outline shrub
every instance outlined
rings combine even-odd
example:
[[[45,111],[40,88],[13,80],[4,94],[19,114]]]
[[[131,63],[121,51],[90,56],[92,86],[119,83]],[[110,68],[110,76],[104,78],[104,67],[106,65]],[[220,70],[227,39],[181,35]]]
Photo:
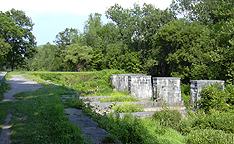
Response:
[[[194,144],[204,143],[205,144],[229,144],[234,143],[234,135],[229,133],[225,133],[225,132],[221,130],[205,129],[199,129],[190,132],[187,137],[187,143]]]
[[[113,108],[112,108],[115,114],[116,113],[125,113],[130,112],[128,113],[137,112],[143,112],[144,110],[143,106],[141,107],[137,107],[137,106],[130,103],[126,103],[122,104],[113,106]]]
[[[181,121],[180,125],[178,130],[183,134],[185,134],[185,135],[193,131],[194,130],[204,129],[208,129],[221,130],[227,133],[234,133],[234,126],[233,128],[234,122],[234,112],[232,111],[224,112],[220,112],[216,110],[214,110],[210,111],[210,114],[206,114],[203,110],[198,110],[196,113],[192,114],[191,114],[186,118],[182,120]]]
[[[157,111],[153,114],[152,118],[155,120],[159,121],[161,125],[173,128],[173,129],[177,129],[182,118],[182,114],[177,110],[170,110],[167,108],[165,108],[161,111]]]
[[[227,103],[229,97],[229,93],[225,91],[221,90],[223,89],[218,87],[221,87],[216,83],[212,85],[207,87],[208,88],[203,89],[201,93],[201,98],[197,103],[199,108],[205,110],[205,112],[209,112],[212,109],[220,110],[221,111],[225,111],[229,109],[230,107]]]
[[[127,102],[140,101],[138,99],[134,98],[131,96],[125,96],[115,95],[117,96],[112,96],[108,98],[103,98],[99,101],[102,102]]]

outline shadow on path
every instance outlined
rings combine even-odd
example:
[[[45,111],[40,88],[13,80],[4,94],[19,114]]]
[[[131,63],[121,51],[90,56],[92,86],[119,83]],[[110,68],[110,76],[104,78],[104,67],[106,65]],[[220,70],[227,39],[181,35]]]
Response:
[[[12,75],[12,78],[6,82],[10,84],[11,84],[11,90],[8,90],[10,91],[4,93],[4,98],[0,103],[12,101],[14,102],[15,101],[19,101],[14,97],[12,96],[16,94],[17,94],[17,93],[29,91],[34,91],[42,87],[44,87],[39,84],[37,84],[37,82],[27,79],[24,77],[20,75]]]

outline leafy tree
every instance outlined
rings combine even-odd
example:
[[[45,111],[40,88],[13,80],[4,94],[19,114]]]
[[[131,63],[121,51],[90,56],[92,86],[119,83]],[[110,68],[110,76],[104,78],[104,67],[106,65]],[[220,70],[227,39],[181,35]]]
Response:
[[[55,58],[53,60],[54,63],[57,63],[57,70],[62,71],[70,71],[72,68],[69,66],[72,64],[66,61],[65,60],[65,56],[67,55],[66,51],[67,47],[68,46],[75,43],[83,43],[82,36],[77,29],[71,28],[66,28],[64,31],[60,32],[56,35],[56,38],[54,42],[57,46],[58,48],[55,53]]]
[[[4,39],[0,39],[0,70],[1,68],[6,62],[6,57],[8,53],[12,48],[10,44],[4,42],[6,41]]]
[[[11,9],[11,10],[4,13],[0,11],[0,39],[4,39],[5,43],[8,43],[12,48],[8,53],[6,59],[7,57],[7,61],[10,63],[12,70],[13,70],[15,66],[20,66],[25,63],[25,61],[24,63],[25,58],[29,58],[33,56],[36,52],[35,47],[36,43],[34,35],[32,34],[33,26],[32,20],[28,17],[27,17],[23,11],[15,10],[16,9]]]
[[[67,55],[65,57],[65,61],[70,61],[73,65],[73,70],[78,71],[86,70],[90,70],[90,63],[92,59],[93,55],[93,51],[92,47],[86,46],[81,46],[78,44],[72,44],[68,46],[67,47],[67,52],[66,50]]]
[[[164,76],[178,76],[187,82],[190,79],[211,79],[218,75],[217,71],[213,71],[211,67],[218,61],[220,60],[220,56],[217,52],[215,48],[213,47],[214,41],[209,39],[211,34],[210,30],[197,22],[190,23],[190,22],[184,19],[179,19],[181,20],[176,20],[169,23],[163,27],[159,29],[158,33],[154,36],[155,40],[155,57],[158,62],[158,71]]]
[[[56,52],[58,49],[59,48],[55,45],[50,45],[52,44],[48,43],[47,44],[39,46],[36,48],[38,52],[39,53],[35,54],[33,58],[29,59],[27,59],[28,64],[29,68],[29,70],[42,70],[53,71],[57,71],[60,62],[56,60]]]
[[[224,0],[226,1],[220,0],[197,0],[196,4],[192,6],[192,11],[190,12],[190,16],[193,21],[201,21],[205,23],[203,24],[215,24],[221,21],[225,21],[231,18],[234,18],[234,14],[233,16],[234,10],[234,6],[233,8],[234,1],[232,0]]]

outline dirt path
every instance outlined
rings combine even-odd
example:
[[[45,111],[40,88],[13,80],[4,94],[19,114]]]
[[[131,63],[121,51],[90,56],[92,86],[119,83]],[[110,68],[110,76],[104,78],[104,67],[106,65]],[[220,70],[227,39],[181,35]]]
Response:
[[[10,84],[11,84],[11,90],[10,90],[2,95],[4,95],[4,98],[0,103],[5,102],[13,101],[13,102],[18,100],[12,96],[16,94],[17,94],[17,93],[29,91],[34,91],[42,87],[39,83],[38,85],[37,82],[27,79],[24,77],[20,75],[12,75],[12,78],[6,82]]]
[[[12,78],[10,80],[6,81],[7,83],[11,84],[11,90],[10,90],[2,95],[4,95],[4,98],[0,103],[12,101],[13,102],[18,101],[17,99],[13,97],[13,95],[21,92],[30,91],[34,91],[42,87],[39,83],[38,85],[37,82],[27,79],[24,77],[20,75],[12,75]],[[9,123],[11,119],[12,115],[9,113],[2,128],[2,130],[0,138],[0,144],[10,144],[11,142],[10,135],[10,131],[11,125],[10,127]]]

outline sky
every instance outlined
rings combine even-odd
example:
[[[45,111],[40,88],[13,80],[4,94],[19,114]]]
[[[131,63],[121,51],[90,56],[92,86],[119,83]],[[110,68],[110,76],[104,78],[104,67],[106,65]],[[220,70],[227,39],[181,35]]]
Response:
[[[168,8],[172,0],[81,0],[32,0],[3,0],[0,5],[0,11],[4,12],[9,10],[13,8],[17,10],[23,10],[27,16],[31,18],[34,24],[35,24],[33,28],[33,33],[36,38],[37,44],[38,45],[46,44],[48,42],[52,44],[55,38],[58,33],[63,31],[67,28],[73,28],[77,29],[82,32],[84,27],[85,21],[88,20],[88,16],[92,13],[98,13],[102,14],[102,19],[103,23],[107,23],[109,20],[106,19],[104,14],[107,9],[117,3],[124,8],[132,8],[134,3],[138,3],[141,7],[144,3],[151,4],[160,9]]]

